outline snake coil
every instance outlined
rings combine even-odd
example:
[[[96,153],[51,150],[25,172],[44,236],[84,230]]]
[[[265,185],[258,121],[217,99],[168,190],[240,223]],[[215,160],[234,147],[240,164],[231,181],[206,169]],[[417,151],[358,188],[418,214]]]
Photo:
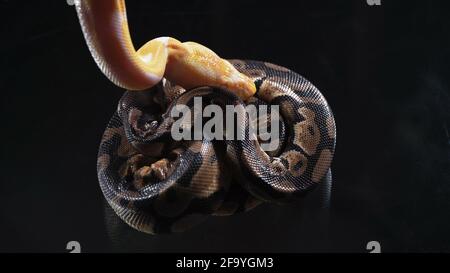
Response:
[[[255,82],[257,93],[245,103],[232,93],[222,89],[210,87],[199,87],[188,91],[165,80],[153,88],[152,92],[126,92],[122,98],[104,133],[99,150],[97,168],[101,188],[107,201],[121,219],[137,230],[153,234],[162,233],[181,232],[195,225],[209,215],[230,215],[251,209],[263,202],[283,203],[303,195],[314,188],[329,170],[334,153],[336,133],[334,117],[324,97],[315,86],[301,76],[286,68],[267,63],[253,61],[231,60],[235,68]],[[210,140],[174,141],[170,135],[171,127],[176,120],[168,115],[175,105],[185,105],[192,108],[195,97],[202,97],[204,105],[215,104],[223,107],[227,105],[278,105],[282,116],[278,119],[280,131],[280,143],[274,151],[266,152],[262,150],[260,141],[249,138],[249,125],[252,118],[248,116],[237,126],[241,126],[242,140]],[[270,120],[270,110],[267,115],[256,118]]]

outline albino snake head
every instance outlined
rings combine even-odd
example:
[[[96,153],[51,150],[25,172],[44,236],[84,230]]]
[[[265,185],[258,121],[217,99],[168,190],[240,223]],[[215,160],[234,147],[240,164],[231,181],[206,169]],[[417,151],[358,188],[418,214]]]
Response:
[[[74,2],[86,42],[94,59],[101,70],[114,84],[129,90],[143,90],[148,89],[160,82],[163,76],[186,89],[202,86],[211,86],[224,88],[235,92],[242,99],[247,99],[256,92],[256,88],[251,79],[237,71],[229,62],[221,58],[211,50],[204,46],[193,42],[182,43],[174,38],[164,37],[151,40],[136,51],[131,39],[129,31],[124,0],[79,0]]]

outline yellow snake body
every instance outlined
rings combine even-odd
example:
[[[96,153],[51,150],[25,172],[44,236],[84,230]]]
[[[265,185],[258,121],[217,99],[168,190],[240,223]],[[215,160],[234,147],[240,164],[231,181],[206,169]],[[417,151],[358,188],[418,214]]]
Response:
[[[121,87],[130,90],[143,90],[148,89],[155,85],[164,77],[186,88],[192,88],[200,86],[214,86],[234,90],[243,99],[247,98],[255,93],[256,88],[250,79],[236,70],[228,61],[221,58],[211,50],[195,42],[187,42],[183,43],[171,37],[162,37],[151,40],[136,51],[131,39],[128,25],[124,0],[77,0],[75,4],[80,23],[87,43],[92,55],[100,69],[112,82]]]

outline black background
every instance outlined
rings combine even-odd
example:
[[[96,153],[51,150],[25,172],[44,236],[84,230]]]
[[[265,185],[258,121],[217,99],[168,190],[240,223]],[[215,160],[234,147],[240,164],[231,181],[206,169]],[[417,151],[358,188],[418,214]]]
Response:
[[[105,221],[105,208],[96,175],[96,155],[101,135],[123,91],[108,81],[93,62],[83,39],[74,8],[67,5],[65,1],[3,1],[1,5],[1,41],[2,149],[0,199],[0,252],[64,252],[67,241],[80,241],[83,252],[116,251],[254,251],[285,252],[348,251],[365,252],[367,241],[378,240],[386,252],[450,251],[450,215],[449,60],[450,55],[448,7],[444,1],[394,1],[382,1],[382,6],[368,6],[365,0],[343,1],[131,1],[127,1],[129,23],[136,48],[154,37],[170,35],[183,41],[192,40],[208,46],[225,58],[264,60],[285,66],[305,76],[322,91],[334,111],[337,125],[337,148],[333,166],[333,192],[329,217],[317,216],[314,210],[305,216],[299,212],[300,203],[286,206],[264,205],[246,214],[223,218],[213,218],[185,233],[166,236],[149,236],[119,225]]]

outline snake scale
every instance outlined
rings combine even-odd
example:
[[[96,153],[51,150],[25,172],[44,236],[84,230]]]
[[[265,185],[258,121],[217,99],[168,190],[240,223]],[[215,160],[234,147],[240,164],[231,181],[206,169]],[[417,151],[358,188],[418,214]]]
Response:
[[[100,186],[107,201],[119,217],[135,229],[152,234],[180,232],[193,226],[210,215],[230,215],[251,209],[263,202],[284,203],[303,195],[314,188],[329,170],[334,152],[335,140],[335,123],[332,112],[322,94],[307,80],[287,68],[264,62],[223,59],[210,49],[195,42],[182,42],[172,37],[160,37],[149,41],[136,50],[131,39],[124,0],[73,0],[84,38],[92,56],[101,71],[111,82],[127,91],[120,100],[117,109],[106,128],[99,149],[97,167]],[[234,106],[261,108],[271,106],[278,106],[280,116],[271,111],[256,115],[245,115],[235,124],[236,138],[222,140],[203,137],[196,140],[175,140],[171,134],[171,128],[178,120],[168,114],[179,105],[194,109],[196,98],[202,97],[205,106],[215,105],[221,109]],[[261,131],[250,131],[251,125],[257,120],[268,131],[276,131],[280,134],[278,145],[269,151],[261,148],[267,140]],[[196,130],[188,124],[184,126],[195,134]]]
[[[202,87],[186,90],[164,79],[152,92],[129,92],[125,93],[102,138],[98,159],[98,174],[101,188],[108,202],[120,218],[136,229],[149,233],[160,233],[181,232],[195,225],[209,215],[230,215],[252,209],[262,202],[283,203],[302,195],[315,187],[329,169],[333,156],[335,144],[335,124],[332,112],[319,90],[301,76],[285,68],[273,64],[254,61],[230,60],[233,65],[256,83],[257,93],[245,103],[231,92],[213,87]],[[191,105],[192,99],[197,96],[201,96],[210,103],[231,105],[242,104],[259,104],[280,105],[282,139],[276,150],[267,153],[262,151],[257,140],[228,140],[174,141],[170,139],[170,125],[174,122],[167,114],[175,104]],[[241,126],[248,127],[248,116]]]

